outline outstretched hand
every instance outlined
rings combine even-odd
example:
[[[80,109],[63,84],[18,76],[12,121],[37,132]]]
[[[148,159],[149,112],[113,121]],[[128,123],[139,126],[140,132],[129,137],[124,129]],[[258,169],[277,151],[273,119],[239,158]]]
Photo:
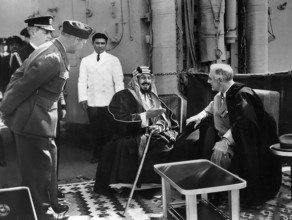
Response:
[[[194,124],[194,129],[196,129],[201,122],[201,118],[196,115],[191,117],[187,119],[186,120],[186,125],[190,125],[188,124],[192,123]]]

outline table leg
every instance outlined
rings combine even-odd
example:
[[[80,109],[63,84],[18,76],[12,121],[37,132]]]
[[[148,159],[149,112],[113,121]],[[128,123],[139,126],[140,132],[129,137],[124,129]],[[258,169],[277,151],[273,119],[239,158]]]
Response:
[[[197,195],[186,195],[186,212],[187,220],[198,220],[197,211]]]
[[[162,187],[162,197],[163,211],[163,215],[164,219],[167,219],[168,211],[168,207],[171,201],[171,188],[169,183],[162,178],[161,177]]]
[[[228,198],[229,208],[229,213],[231,218],[229,219],[234,220],[240,219],[240,197],[239,190],[231,190],[233,191],[228,191],[228,195],[229,199]]]

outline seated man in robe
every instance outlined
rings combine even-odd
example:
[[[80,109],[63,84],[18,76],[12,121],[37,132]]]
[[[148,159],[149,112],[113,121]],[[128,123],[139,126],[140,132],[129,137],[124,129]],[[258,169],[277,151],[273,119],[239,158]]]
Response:
[[[129,88],[119,91],[113,96],[108,109],[114,121],[112,122],[115,135],[109,143],[105,146],[101,156],[101,160],[98,165],[94,190],[97,193],[103,193],[110,192],[112,188],[120,188],[126,186],[131,187],[135,179],[144,149],[150,132],[154,129],[141,173],[139,177],[138,185],[145,183],[160,183],[161,180],[158,174],[155,173],[153,166],[155,164],[167,162],[168,153],[172,151],[173,145],[179,130],[179,124],[175,117],[174,113],[163,103],[159,100],[154,82],[154,77],[149,68],[145,66],[139,66],[133,73],[133,77],[129,84]]]
[[[278,140],[275,120],[265,111],[262,101],[252,89],[242,84],[234,82],[233,78],[234,74],[232,68],[226,64],[211,64],[208,81],[213,91],[218,91],[214,98],[206,108],[198,114],[187,119],[187,126],[193,125],[196,129],[199,125],[200,134],[200,138],[196,143],[194,147],[193,159],[198,159],[200,158],[209,159],[224,168],[239,176],[247,181],[247,187],[241,191],[242,204],[260,204],[274,197],[278,191],[281,183],[281,164],[279,158],[270,152],[269,146],[279,142]]]

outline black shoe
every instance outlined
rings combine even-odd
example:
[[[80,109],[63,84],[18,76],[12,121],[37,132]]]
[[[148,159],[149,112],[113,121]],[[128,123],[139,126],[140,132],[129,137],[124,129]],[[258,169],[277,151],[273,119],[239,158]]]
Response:
[[[58,188],[57,197],[63,199],[61,198],[65,198],[65,194],[59,189]]]
[[[66,213],[69,209],[69,206],[68,205],[64,205],[58,204],[58,206],[57,207],[53,207],[53,210],[58,214],[62,213]]]
[[[137,193],[136,194],[141,196],[143,198],[148,200],[155,199],[155,196],[159,196],[160,193],[161,195],[161,189],[157,188],[153,188],[155,189],[149,189],[137,191]]]
[[[38,219],[45,220],[67,220],[69,219],[69,215],[68,215],[61,213],[60,214],[54,213],[55,214],[50,214],[38,215]]]
[[[69,216],[64,212],[65,213],[57,213],[50,207],[47,211],[46,213],[38,214],[38,219],[45,220],[68,220]]]
[[[94,164],[98,162],[100,160],[97,158],[92,158],[90,162],[90,163]]]
[[[120,197],[124,198],[128,198],[130,194],[131,189],[124,187],[120,188],[113,188],[111,189],[113,193],[113,195],[118,195]]]

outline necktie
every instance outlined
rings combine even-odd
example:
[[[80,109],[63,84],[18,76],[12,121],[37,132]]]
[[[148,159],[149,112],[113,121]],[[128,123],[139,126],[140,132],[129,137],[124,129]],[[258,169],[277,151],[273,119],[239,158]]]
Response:
[[[220,98],[221,107],[223,105],[225,97],[224,96],[222,92],[220,95],[221,100]]]
[[[97,57],[97,63],[100,59],[100,54],[98,52]]]

